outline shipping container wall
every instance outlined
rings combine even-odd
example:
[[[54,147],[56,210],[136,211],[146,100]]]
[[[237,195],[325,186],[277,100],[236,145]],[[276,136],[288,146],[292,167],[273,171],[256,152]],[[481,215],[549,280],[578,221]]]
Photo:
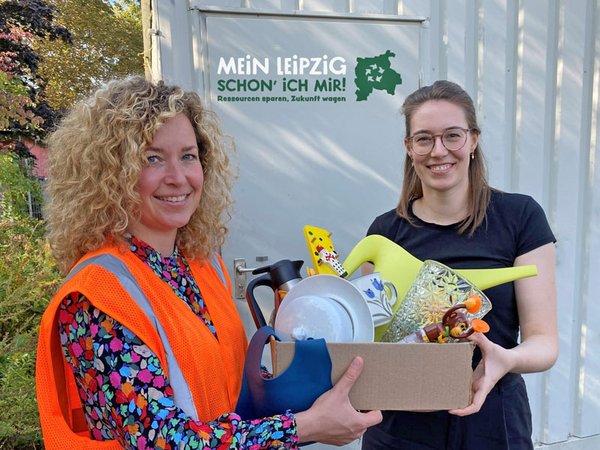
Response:
[[[600,449],[600,354],[593,346],[600,341],[600,303],[594,287],[600,272],[600,176],[597,164],[600,73],[599,6],[597,0],[265,0],[210,1],[152,0],[152,69],[155,77],[175,82],[208,96],[208,79],[203,71],[210,55],[204,55],[210,39],[225,39],[235,43],[236,36],[211,35],[205,17],[224,17],[242,21],[252,17],[275,20],[300,17],[325,23],[329,20],[404,25],[415,23],[420,27],[416,73],[419,84],[428,84],[437,79],[448,79],[462,84],[475,100],[482,133],[481,142],[487,160],[491,184],[503,190],[531,194],[544,208],[557,238],[557,280],[560,346],[560,356],[555,366],[545,373],[526,375],[534,420],[534,438],[537,446],[561,449]],[[395,165],[400,161],[399,155],[389,155]],[[396,190],[385,199],[395,201]],[[366,35],[358,34],[347,39],[361,39]],[[391,183],[399,190],[399,177]],[[381,205],[381,213],[394,205]],[[277,188],[293,190],[294,184]],[[301,197],[305,192],[290,192]],[[357,443],[347,448],[359,448]]]

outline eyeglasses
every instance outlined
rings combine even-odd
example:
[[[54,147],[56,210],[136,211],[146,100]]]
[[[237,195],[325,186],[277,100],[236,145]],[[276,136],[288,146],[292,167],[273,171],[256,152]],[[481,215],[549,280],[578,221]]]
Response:
[[[412,150],[417,154],[423,156],[429,154],[434,148],[436,137],[441,137],[441,142],[446,149],[450,151],[457,151],[464,147],[467,139],[467,135],[472,129],[457,128],[449,128],[440,134],[419,133],[406,138],[410,145]]]

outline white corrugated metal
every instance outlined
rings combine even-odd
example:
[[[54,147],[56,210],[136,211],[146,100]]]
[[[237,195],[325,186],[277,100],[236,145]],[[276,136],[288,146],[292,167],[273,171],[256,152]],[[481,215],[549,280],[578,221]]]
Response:
[[[598,144],[598,98],[600,87],[600,35],[598,28],[600,9],[597,0],[320,0],[261,0],[213,1],[152,0],[154,35],[153,68],[156,75],[203,93],[203,76],[195,72],[201,65],[199,50],[203,37],[191,17],[195,9],[232,10],[251,13],[345,15],[368,16],[373,15],[425,17],[421,52],[425,69],[421,77],[426,84],[440,77],[463,84],[476,101],[492,185],[505,190],[527,193],[535,197],[545,208],[557,237],[559,324],[561,351],[556,366],[546,373],[527,376],[534,418],[534,439],[538,445],[561,449],[600,449],[600,352],[593,350],[600,339],[600,305],[596,282],[600,273],[600,172],[597,168]]]

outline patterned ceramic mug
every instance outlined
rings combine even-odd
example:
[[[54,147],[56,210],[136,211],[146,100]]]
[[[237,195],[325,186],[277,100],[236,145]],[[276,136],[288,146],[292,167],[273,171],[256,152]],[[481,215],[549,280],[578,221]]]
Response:
[[[375,328],[390,322],[393,312],[392,308],[397,300],[397,293],[394,286],[390,281],[382,280],[379,272],[375,272],[354,279],[349,281],[357,287],[367,302],[370,311],[372,316]]]

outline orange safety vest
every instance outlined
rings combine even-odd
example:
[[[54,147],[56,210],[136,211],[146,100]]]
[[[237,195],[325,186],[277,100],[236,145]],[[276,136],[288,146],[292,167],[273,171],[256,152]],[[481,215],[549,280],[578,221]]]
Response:
[[[43,316],[40,327],[36,368],[36,392],[45,447],[49,450],[63,448],[92,449],[118,449],[123,448],[114,440],[101,442],[92,440],[86,423],[73,372],[64,357],[59,337],[57,320],[60,302],[70,293],[78,292],[85,296],[93,305],[129,329],[145,343],[159,359],[169,381],[174,387],[176,405],[180,407],[176,391],[183,389],[182,403],[186,403],[185,392],[189,393],[186,412],[193,418],[206,422],[234,410],[240,389],[244,358],[247,342],[242,323],[232,298],[230,280],[225,274],[222,260],[217,256],[214,264],[191,261],[190,267],[215,326],[218,340],[192,310],[173,291],[169,285],[157,277],[151,269],[133,253],[124,247],[107,246],[82,257],[50,303]],[[146,309],[135,299],[136,293],[146,304]]]

